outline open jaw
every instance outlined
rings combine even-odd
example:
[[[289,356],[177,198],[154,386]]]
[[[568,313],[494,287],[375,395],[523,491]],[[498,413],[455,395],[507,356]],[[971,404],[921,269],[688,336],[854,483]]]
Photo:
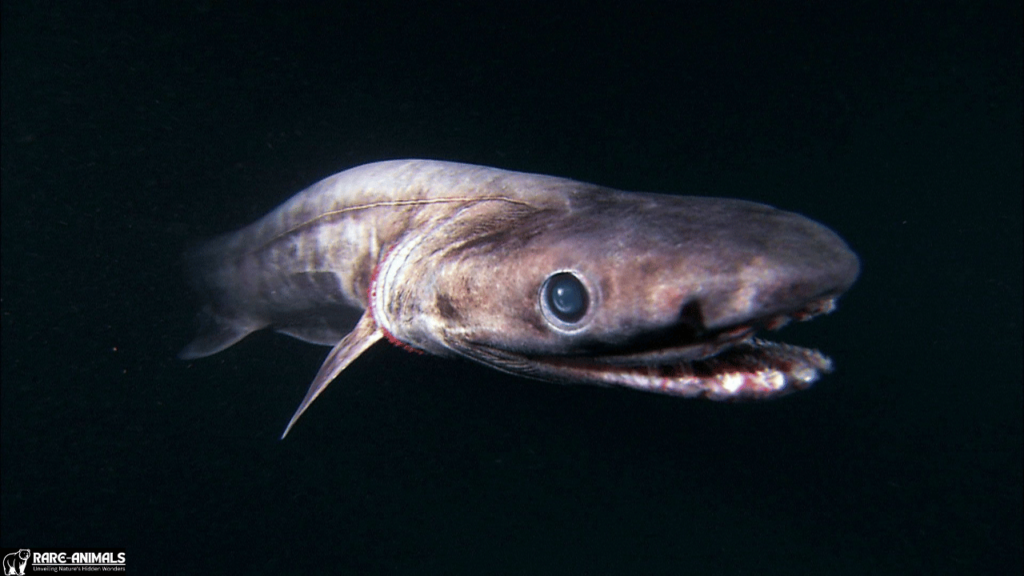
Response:
[[[654,363],[639,362],[634,363],[608,362],[599,357],[535,357],[531,359],[543,367],[539,371],[559,380],[621,386],[659,393],[689,397],[703,397],[715,400],[751,400],[768,398],[807,388],[822,375],[832,371],[832,362],[828,357],[816,350],[749,337],[742,341],[726,346],[713,355],[697,359],[680,358],[676,359],[662,358]]]
[[[689,340],[673,346],[663,341],[657,346],[631,351],[627,354],[547,355],[522,356],[505,353],[494,355],[490,364],[500,364],[501,369],[546,380],[628,387],[657,393],[688,397],[702,397],[714,400],[756,400],[779,396],[809,387],[822,375],[832,371],[832,360],[816,350],[755,338],[754,334],[758,328],[777,329],[792,320],[805,320],[834,309],[834,299],[817,301],[797,312],[758,319]]]

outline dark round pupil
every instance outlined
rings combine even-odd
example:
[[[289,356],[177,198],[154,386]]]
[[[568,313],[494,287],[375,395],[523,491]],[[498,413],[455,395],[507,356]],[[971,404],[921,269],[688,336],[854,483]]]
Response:
[[[547,285],[546,296],[550,310],[561,320],[567,322],[574,322],[583,317],[587,310],[588,302],[586,290],[580,281],[570,273],[559,273],[550,278]]]

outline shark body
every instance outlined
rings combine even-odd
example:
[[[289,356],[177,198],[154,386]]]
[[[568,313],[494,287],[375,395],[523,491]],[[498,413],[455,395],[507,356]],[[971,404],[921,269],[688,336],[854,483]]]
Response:
[[[252,225],[210,241],[185,256],[191,284],[203,301],[201,333],[179,355],[186,360],[212,355],[265,327],[332,349],[283,434],[282,439],[318,395],[360,354],[383,338],[411,351],[465,357],[513,374],[549,381],[623,386],[672,395],[718,399],[771,397],[807,387],[831,369],[831,360],[817,351],[754,338],[755,332],[832,311],[836,299],[850,287],[859,273],[858,259],[840,237],[826,227],[800,215],[742,200],[623,192],[567,179],[431,160],[396,160],[358,166],[325,179],[301,192]]]

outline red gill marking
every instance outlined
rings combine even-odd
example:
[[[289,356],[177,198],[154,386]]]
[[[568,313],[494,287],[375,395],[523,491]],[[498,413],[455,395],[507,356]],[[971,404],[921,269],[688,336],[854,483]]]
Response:
[[[396,245],[391,245],[385,252],[375,265],[372,271],[367,292],[368,302],[367,306],[369,312],[374,319],[378,327],[383,333],[385,339],[393,345],[399,348],[415,354],[424,354],[425,352],[406,343],[398,339],[379,322],[376,322],[376,313],[374,309],[374,304],[376,292],[376,283],[380,268],[380,264],[385,261],[394,249]]]

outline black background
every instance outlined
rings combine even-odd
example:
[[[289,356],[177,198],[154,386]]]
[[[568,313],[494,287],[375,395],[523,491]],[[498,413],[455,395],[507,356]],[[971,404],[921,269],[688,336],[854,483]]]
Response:
[[[288,572],[486,574],[1019,574],[1022,567],[1022,205],[1022,16],[1019,2],[817,3],[583,3],[139,3],[2,2],[2,546],[126,546],[130,571],[142,573],[275,573]],[[806,393],[763,404],[724,405],[600,388],[566,387],[518,379],[466,362],[414,356],[386,346],[376,346],[341,376],[282,443],[277,439],[327,350],[264,332],[210,359],[185,364],[173,356],[192,336],[194,309],[179,274],[179,255],[187,243],[246,224],[321,177],[364,162],[403,157],[438,158],[569,177],[619,188],[747,198],[803,213],[836,228],[862,257],[863,275],[832,316],[786,329],[780,337],[829,352],[839,369]]]

